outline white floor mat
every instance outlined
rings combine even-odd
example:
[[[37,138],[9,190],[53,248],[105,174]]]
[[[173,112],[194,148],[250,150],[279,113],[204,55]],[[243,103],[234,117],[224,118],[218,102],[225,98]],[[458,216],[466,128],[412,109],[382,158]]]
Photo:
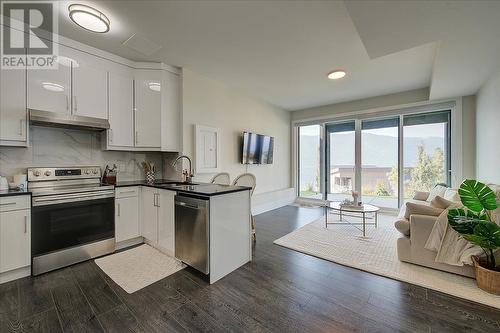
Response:
[[[95,260],[95,262],[108,276],[129,294],[137,291],[178,271],[186,266],[176,259],[166,255],[151,246],[145,244],[140,246],[104,257]]]

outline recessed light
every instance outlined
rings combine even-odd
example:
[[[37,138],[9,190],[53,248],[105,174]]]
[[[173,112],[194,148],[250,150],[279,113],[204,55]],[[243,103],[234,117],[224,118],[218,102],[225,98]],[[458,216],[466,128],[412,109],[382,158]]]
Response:
[[[161,84],[157,82],[149,82],[148,85],[150,90],[156,91],[157,92],[161,91]]]
[[[55,92],[62,92],[65,90],[63,86],[55,83],[47,82],[43,82],[42,85],[43,88],[50,91]]]
[[[328,73],[327,77],[332,80],[340,79],[346,76],[346,72],[343,70],[338,69],[333,71],[332,71],[329,73]]]
[[[69,16],[74,23],[83,28],[90,31],[100,33],[104,33],[109,31],[110,25],[110,20],[103,13],[96,9],[86,5],[78,4],[73,4],[68,7],[69,12]]]

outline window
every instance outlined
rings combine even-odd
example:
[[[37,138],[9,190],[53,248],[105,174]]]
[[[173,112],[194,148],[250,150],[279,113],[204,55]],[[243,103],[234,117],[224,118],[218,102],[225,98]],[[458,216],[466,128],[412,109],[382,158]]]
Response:
[[[404,157],[403,180],[404,198],[407,199],[413,197],[415,191],[429,191],[438,183],[444,183],[450,185],[451,180],[450,151],[450,111],[441,112],[404,116],[403,121],[403,145]]]
[[[325,127],[326,136],[327,140],[326,144],[327,148],[326,163],[326,173],[327,191],[326,195],[329,200],[337,200],[341,201],[352,196],[350,195],[354,189],[352,180],[355,172],[355,122],[352,121],[338,123],[328,124]]]
[[[362,162],[361,171],[361,198],[362,202],[373,204],[380,207],[395,208],[399,208],[399,200],[398,196],[399,188],[399,117],[392,117],[394,118],[371,120],[363,120],[361,134],[361,158]]]
[[[387,116],[383,118],[363,118],[330,123],[302,126],[298,128],[299,153],[298,159],[299,196],[304,197],[339,201],[352,198],[352,190],[360,193],[362,202],[371,203],[380,207],[397,209],[407,199],[413,197],[415,191],[428,191],[439,183],[451,184],[451,110],[433,112]],[[325,134],[323,143],[322,136],[323,130]]]
[[[299,167],[299,197],[322,199],[322,195],[320,179],[321,157],[320,149],[321,143],[321,125],[311,125],[309,126],[302,126],[298,128],[298,134],[299,150],[298,155],[299,161],[298,165]]]

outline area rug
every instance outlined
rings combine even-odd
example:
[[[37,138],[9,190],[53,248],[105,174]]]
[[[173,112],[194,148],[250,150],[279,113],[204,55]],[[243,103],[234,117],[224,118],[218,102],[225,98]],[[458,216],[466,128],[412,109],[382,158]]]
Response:
[[[133,293],[186,267],[181,262],[164,254],[151,246],[145,244],[140,246],[104,257],[95,260],[95,262],[110,278],[129,294]]]
[[[407,263],[400,262],[397,257],[396,241],[400,233],[394,228],[393,224],[395,217],[379,215],[379,227],[367,226],[367,237],[363,238],[360,231],[351,225],[329,225],[326,230],[323,217],[274,241],[275,244],[297,251],[340,264],[383,276],[417,285],[476,302],[491,306],[500,309],[500,297],[485,292],[478,288],[474,279],[469,278]]]

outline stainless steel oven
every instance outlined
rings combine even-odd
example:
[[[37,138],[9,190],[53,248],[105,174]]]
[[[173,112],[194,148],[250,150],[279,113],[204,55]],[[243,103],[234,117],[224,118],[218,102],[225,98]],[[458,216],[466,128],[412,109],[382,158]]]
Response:
[[[32,192],[32,217],[31,221],[32,257],[32,274],[36,275],[115,251],[114,198],[114,187],[100,184],[100,169],[96,167],[86,167],[84,168],[56,168],[28,169],[28,187]]]

